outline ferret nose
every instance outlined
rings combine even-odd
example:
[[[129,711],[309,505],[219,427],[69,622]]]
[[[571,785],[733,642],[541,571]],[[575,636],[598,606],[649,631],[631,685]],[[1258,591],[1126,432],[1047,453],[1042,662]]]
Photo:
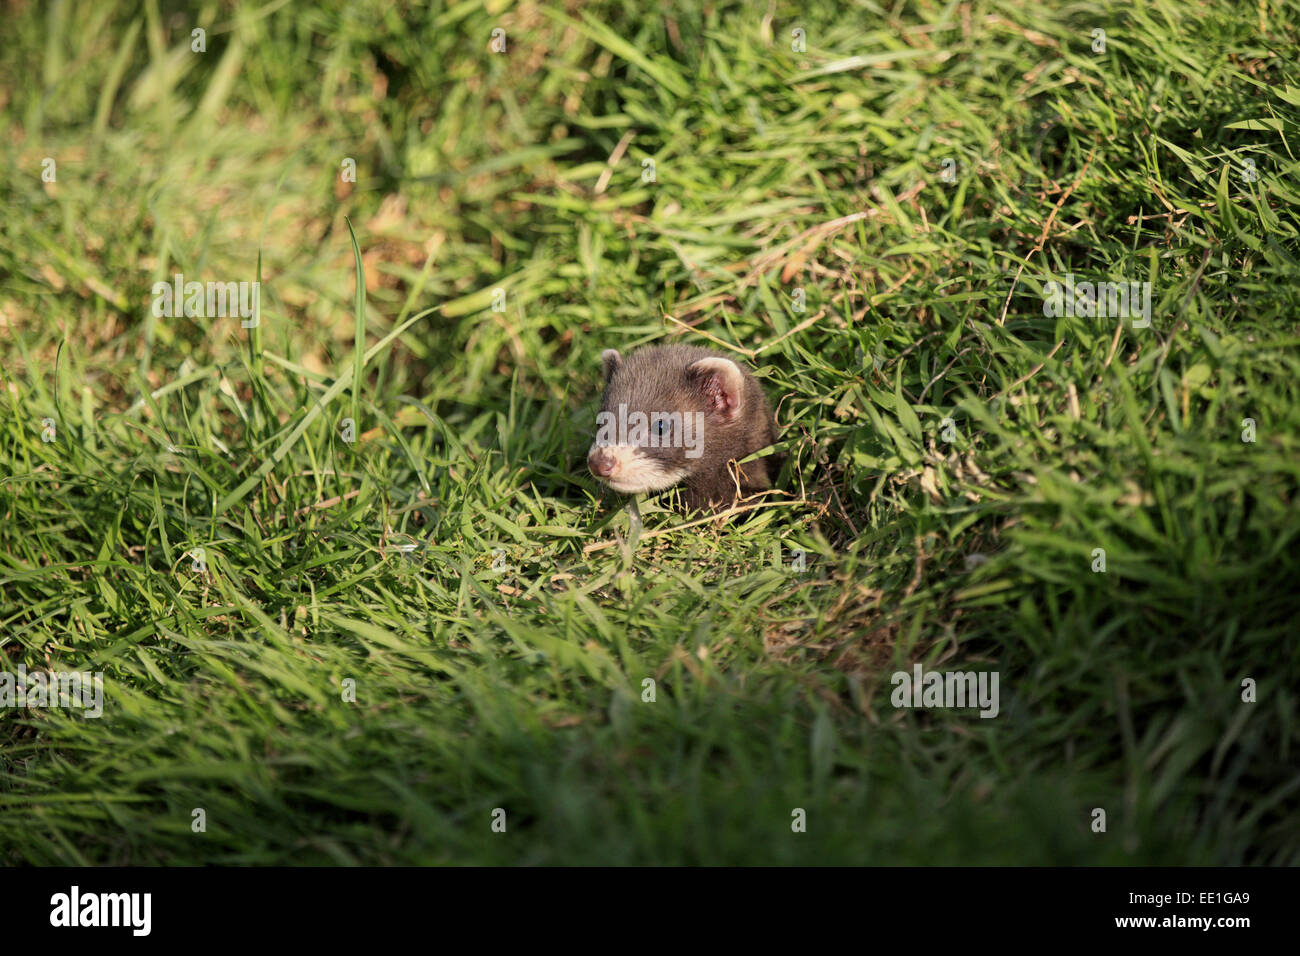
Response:
[[[588,465],[591,472],[598,477],[611,477],[617,469],[618,463],[617,458],[612,454],[601,448],[593,448],[588,454]]]

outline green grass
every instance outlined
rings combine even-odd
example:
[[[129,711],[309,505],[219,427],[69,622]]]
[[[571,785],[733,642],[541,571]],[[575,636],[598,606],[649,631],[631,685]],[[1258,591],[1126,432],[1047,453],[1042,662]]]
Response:
[[[1300,394],[1300,6],[1285,2],[776,4],[532,4],[278,3],[62,2],[9,4],[0,57],[0,631],[0,666],[104,672],[104,717],[57,709],[0,710],[0,861],[11,863],[756,863],[1295,864],[1299,861]],[[695,525],[647,501],[638,541],[618,498],[602,495],[582,467],[599,391],[599,351],[667,340],[723,344],[749,360],[778,406],[787,463],[779,505]],[[999,672],[1001,713],[893,708],[891,674],[924,667]],[[179,271],[190,281],[263,281],[261,322],[152,315],[151,287]],[[1153,284],[1151,322],[1044,315],[1043,287],[1065,278]],[[506,53],[488,50],[493,28],[506,29]],[[194,26],[207,30],[206,53],[189,49]]]

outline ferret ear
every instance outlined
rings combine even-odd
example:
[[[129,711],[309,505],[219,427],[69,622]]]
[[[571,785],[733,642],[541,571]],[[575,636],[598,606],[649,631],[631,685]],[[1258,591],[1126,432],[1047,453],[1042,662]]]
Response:
[[[690,364],[686,370],[687,378],[701,390],[706,400],[709,410],[727,421],[734,420],[739,414],[742,406],[744,381],[743,374],[738,366],[731,360],[719,357],[708,357]]]
[[[607,383],[612,376],[623,364],[623,359],[620,353],[614,349],[607,349],[602,352],[602,359],[604,378]]]

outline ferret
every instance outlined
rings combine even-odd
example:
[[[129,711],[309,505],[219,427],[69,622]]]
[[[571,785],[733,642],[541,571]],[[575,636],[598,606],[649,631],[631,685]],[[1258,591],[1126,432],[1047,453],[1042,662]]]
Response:
[[[720,353],[693,346],[667,345],[641,348],[625,357],[613,348],[601,353],[605,385],[595,439],[587,455],[589,472],[612,490],[629,495],[660,492],[680,484],[683,490],[682,503],[687,511],[719,511],[733,504],[737,497],[770,488],[777,474],[773,455],[737,466],[733,463],[775,443],[777,437],[775,417],[759,383],[744,367]]]

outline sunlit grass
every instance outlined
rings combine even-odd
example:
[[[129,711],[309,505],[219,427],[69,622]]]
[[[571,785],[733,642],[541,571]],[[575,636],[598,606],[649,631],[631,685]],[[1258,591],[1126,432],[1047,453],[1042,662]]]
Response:
[[[1298,863],[1298,685],[1300,205],[1300,11],[1290,4],[974,4],[676,6],[489,4],[417,13],[392,4],[210,5],[200,22],[162,2],[19,5],[0,45],[0,147],[10,174],[0,195],[0,646],[15,666],[104,672],[105,716],[57,710],[0,710],[0,860],[45,863]],[[778,408],[788,462],[781,497],[728,523],[694,523],[642,501],[645,530],[631,547],[627,512],[585,475],[601,351],[672,338],[724,344],[756,369]],[[924,667],[1000,672],[1001,714],[891,707],[891,673]],[[197,281],[262,281],[261,320],[153,316],[151,288],[178,273]],[[1151,322],[1044,314],[1044,287],[1070,274],[1080,281],[1152,282]]]

